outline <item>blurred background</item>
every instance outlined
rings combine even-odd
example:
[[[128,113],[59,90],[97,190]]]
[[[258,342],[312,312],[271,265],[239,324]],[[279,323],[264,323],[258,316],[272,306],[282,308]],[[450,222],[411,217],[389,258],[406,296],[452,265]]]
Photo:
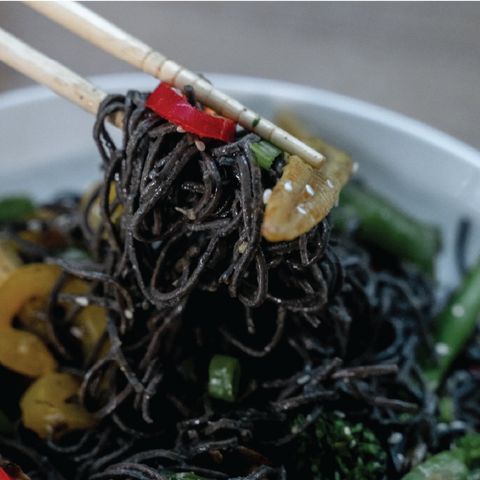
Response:
[[[152,46],[168,57],[195,72],[217,72],[255,76],[299,83],[333,91],[385,107],[430,124],[480,150],[480,2],[191,2],[88,2],[87,6]],[[0,2],[0,26],[84,76],[107,73],[133,71],[132,67],[102,52],[18,2]],[[28,85],[31,81],[0,63],[0,92]]]

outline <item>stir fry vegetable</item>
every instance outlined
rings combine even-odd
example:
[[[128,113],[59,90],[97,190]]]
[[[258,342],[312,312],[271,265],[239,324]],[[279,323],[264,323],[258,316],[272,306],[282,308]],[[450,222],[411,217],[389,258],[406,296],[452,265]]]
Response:
[[[404,260],[415,264],[428,274],[433,274],[435,259],[441,247],[440,231],[438,227],[425,224],[405,214],[385,199],[356,184],[350,183],[340,192],[339,207],[333,214],[333,221],[336,228],[343,230],[349,221],[355,220],[359,223],[355,233],[359,240],[369,242],[387,251]]]
[[[8,197],[10,198],[5,198],[0,201],[0,225],[10,222],[24,220],[33,215],[35,208],[31,199],[27,197]]]
[[[208,388],[210,396],[227,401],[232,402],[236,400],[241,372],[240,365],[238,359],[224,355],[216,355],[210,360],[209,371],[209,379]]]
[[[161,83],[156,89],[148,98],[145,105],[185,131],[197,134],[202,137],[208,137],[229,142],[232,140],[235,132],[236,124],[231,120],[224,117],[210,115],[192,106],[189,102],[166,83]]]
[[[279,116],[278,125],[324,155],[326,161],[322,168],[318,169],[309,166],[297,156],[293,155],[288,158],[281,178],[274,187],[266,205],[262,229],[263,237],[272,242],[292,240],[309,231],[325,217],[336,203],[340,192],[348,180],[352,172],[352,161],[350,156],[318,138],[311,136],[306,128],[293,118],[284,116]]]
[[[468,434],[455,442],[455,449],[452,451],[444,451],[435,455],[416,467],[410,472],[401,479],[403,480],[466,480],[469,478],[478,478],[478,472],[474,473],[476,469],[480,468],[480,434]]]
[[[78,403],[77,395],[80,387],[80,380],[66,373],[49,373],[36,380],[25,392],[20,402],[23,424],[28,428],[34,431],[42,438],[63,435],[71,431],[95,428],[97,423],[93,415]]]
[[[273,147],[253,133],[208,122],[219,119],[198,107],[191,89],[183,97],[164,87],[150,96],[131,91],[126,97],[110,96],[102,103],[94,131],[103,162],[104,179],[81,198],[77,195],[69,208],[60,201],[31,215],[43,224],[37,230],[33,221],[14,221],[1,230],[23,262],[8,271],[0,292],[0,378],[12,391],[12,397],[0,396],[0,406],[14,426],[6,422],[0,437],[0,452],[27,466],[33,480],[72,478],[76,480],[176,480],[287,480],[398,480],[415,464],[411,474],[443,475],[446,465],[460,478],[476,467],[476,446],[457,443],[457,450],[436,455],[464,431],[480,424],[475,393],[468,404],[459,402],[445,389],[440,400],[425,381],[416,352],[429,336],[436,305],[435,284],[414,265],[431,272],[439,244],[439,231],[396,214],[388,205],[375,206],[371,193],[348,189],[337,210],[357,218],[357,234],[365,228],[372,235],[362,247],[349,229],[332,233],[326,217],[351,173],[352,159],[288,120],[290,127],[328,158],[325,166],[317,170]],[[103,123],[115,110],[125,112],[125,138],[117,146]],[[382,235],[396,261],[379,264],[372,242]],[[453,305],[478,308],[470,293],[458,294]],[[441,317],[440,328],[446,338],[461,334]],[[475,386],[475,361],[469,358],[470,387]],[[35,230],[55,234],[55,243],[35,235]],[[476,274],[465,280],[472,292],[478,289]],[[165,108],[164,119],[148,107]],[[219,136],[204,128],[203,117]]]
[[[477,262],[464,277],[461,284],[451,296],[435,322],[434,338],[438,357],[438,365],[424,373],[434,389],[440,385],[441,381],[451,364],[458,356],[471,336],[479,321],[480,315],[480,261]]]

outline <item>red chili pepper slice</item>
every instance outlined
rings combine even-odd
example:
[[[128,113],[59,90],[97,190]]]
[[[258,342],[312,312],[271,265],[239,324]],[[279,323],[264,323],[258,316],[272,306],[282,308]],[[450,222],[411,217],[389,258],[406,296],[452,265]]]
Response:
[[[189,104],[187,100],[167,84],[161,83],[149,96],[146,102],[146,106],[150,108],[164,118],[185,130],[203,137],[207,137],[229,142],[234,140],[234,136],[236,125],[232,120],[223,117],[213,116],[201,111]]]
[[[4,468],[0,468],[0,480],[14,480],[2,469]]]

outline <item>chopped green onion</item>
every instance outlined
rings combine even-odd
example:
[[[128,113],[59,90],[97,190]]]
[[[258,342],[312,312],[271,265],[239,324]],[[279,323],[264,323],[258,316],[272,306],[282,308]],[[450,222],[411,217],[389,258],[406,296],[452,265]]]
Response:
[[[260,117],[258,117],[254,119],[252,123],[252,127],[256,127],[259,123],[260,121]]]
[[[450,423],[455,420],[454,409],[454,405],[453,400],[449,397],[442,397],[439,402],[439,411],[440,409],[439,421],[445,423]]]
[[[29,198],[25,197],[8,197],[0,201],[0,224],[6,223],[8,222],[25,220],[35,212],[35,208],[32,202]]]
[[[261,167],[268,170],[271,166],[276,157],[282,153],[282,150],[281,150],[270,143],[266,141],[262,140],[262,141],[251,144],[251,148],[255,155],[260,166]]]
[[[77,248],[73,248],[73,247],[65,250],[60,256],[63,260],[75,261],[86,260],[92,260],[93,258],[89,253],[84,250]]]
[[[209,375],[208,390],[210,396],[216,398],[231,402],[236,400],[241,372],[240,363],[238,359],[227,355],[216,355],[212,357],[209,367]]]

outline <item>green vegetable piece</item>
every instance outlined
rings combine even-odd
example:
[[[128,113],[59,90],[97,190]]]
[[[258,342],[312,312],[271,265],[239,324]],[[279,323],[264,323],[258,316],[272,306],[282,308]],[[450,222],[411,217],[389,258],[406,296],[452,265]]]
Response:
[[[435,258],[441,247],[441,236],[439,228],[422,223],[408,216],[385,199],[356,184],[347,184],[342,190],[339,197],[339,207],[332,210],[333,227],[340,231],[344,229],[348,220],[358,218],[360,225],[357,233],[359,241],[366,241],[378,246],[404,260],[415,264],[425,272],[429,274],[433,273]]]
[[[209,396],[231,402],[236,400],[241,372],[240,364],[239,360],[233,357],[224,355],[216,355],[212,357],[209,367],[209,379],[208,386]]]
[[[35,212],[35,208],[32,202],[29,198],[25,197],[8,197],[0,201],[0,225],[6,223],[14,221],[21,221],[26,219],[30,216]]]
[[[439,355],[439,364],[434,368],[427,370],[424,374],[434,390],[441,382],[442,378],[454,359],[456,358],[472,334],[477,323],[480,313],[480,258],[476,264],[465,276],[461,284],[451,296],[436,321],[434,337],[436,344],[443,346],[440,350],[443,355]]]
[[[84,260],[92,260],[93,258],[89,253],[84,250],[77,248],[73,248],[73,247],[65,250],[60,256],[63,260],[77,261]]]
[[[453,451],[445,451],[431,457],[424,462],[413,469],[401,479],[403,480],[467,480],[468,470],[464,462],[465,454],[461,449]]]
[[[254,119],[252,123],[252,127],[256,127],[259,123],[260,121],[260,117],[258,117]]]
[[[449,423],[455,420],[454,410],[454,404],[453,400],[449,397],[442,397],[439,402],[439,407],[440,411],[439,420],[440,422]]]
[[[3,433],[12,433],[14,429],[14,427],[6,415],[1,409],[0,411],[0,432]]]
[[[164,474],[166,478],[168,478],[174,480],[210,480],[206,478],[199,476],[192,472],[183,472],[179,473],[168,473]]]
[[[468,433],[456,441],[455,444],[457,448],[462,450],[465,454],[465,462],[467,466],[470,470],[480,468],[480,434],[476,433]]]
[[[376,480],[383,477],[386,470],[387,456],[374,433],[362,423],[353,423],[346,419],[340,418],[331,413],[325,413],[315,423],[313,427],[300,434],[293,457],[294,467],[298,473],[298,478],[311,478],[311,473],[316,480]],[[292,432],[306,421],[303,415],[299,415],[293,423]]]
[[[271,166],[276,157],[282,153],[282,151],[273,145],[266,141],[262,141],[251,144],[251,148],[255,155],[260,166],[261,167],[268,170]]]

